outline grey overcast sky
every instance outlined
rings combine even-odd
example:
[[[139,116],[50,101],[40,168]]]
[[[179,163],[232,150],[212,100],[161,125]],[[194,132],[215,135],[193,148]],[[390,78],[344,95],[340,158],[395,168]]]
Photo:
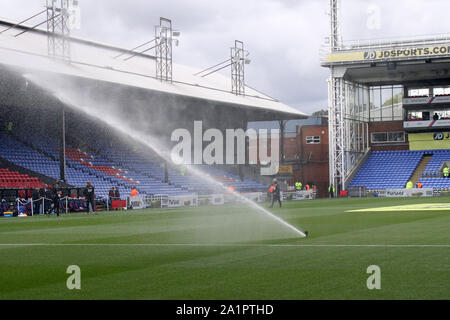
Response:
[[[251,64],[246,67],[246,80],[247,84],[309,114],[327,106],[327,84],[328,70],[320,67],[320,56],[329,32],[328,10],[329,0],[121,0],[79,0],[81,11],[81,29],[72,33],[77,36],[129,48],[152,39],[154,32],[154,25],[159,23],[160,16],[172,19],[174,28],[181,31],[180,46],[175,48],[174,59],[177,63],[185,64],[204,69],[228,58],[230,48],[236,39],[244,42],[251,55]],[[341,0],[341,27],[343,40],[388,38],[450,33],[450,0],[375,0],[371,1],[353,0]],[[26,18],[43,9],[46,0],[0,0],[0,17],[16,21]],[[38,23],[40,19],[31,21],[30,25]]]

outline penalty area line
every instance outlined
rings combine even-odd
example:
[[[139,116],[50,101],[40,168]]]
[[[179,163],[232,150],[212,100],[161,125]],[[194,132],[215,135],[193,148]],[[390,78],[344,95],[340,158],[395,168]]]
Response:
[[[234,244],[218,243],[214,244],[178,243],[150,243],[146,244],[132,243],[127,244],[113,243],[100,244],[92,243],[18,243],[16,244],[12,243],[4,244],[0,243],[0,247],[23,247],[44,246],[55,247],[62,246],[60,247],[69,246],[95,246],[102,247],[100,246],[121,247],[174,247],[244,247],[252,248],[265,247],[295,248],[310,247],[326,247],[331,248],[360,247],[375,248],[379,247],[388,248],[450,248],[450,244],[371,244]]]

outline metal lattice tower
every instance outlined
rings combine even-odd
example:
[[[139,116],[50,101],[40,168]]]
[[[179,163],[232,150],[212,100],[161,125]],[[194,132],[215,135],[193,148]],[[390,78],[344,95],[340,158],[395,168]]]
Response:
[[[329,130],[329,165],[330,183],[343,189],[345,189],[344,182],[346,173],[345,172],[345,152],[344,129],[345,125],[344,120],[345,87],[343,78],[336,78],[332,75],[329,80],[329,110],[328,114]]]
[[[346,190],[346,182],[361,156],[369,150],[368,117],[366,116],[369,106],[369,87],[354,83],[344,78],[346,70],[337,66],[330,66],[331,75],[328,81],[329,97],[328,107],[329,147],[329,170],[330,184],[333,184],[339,190]],[[339,0],[330,0],[330,27],[329,48],[331,53],[342,50],[342,43],[340,34],[339,17]]]
[[[70,43],[69,39],[70,35],[69,18],[69,7],[73,0],[47,0],[46,9],[47,7],[47,24],[48,46],[48,55],[53,58],[60,59],[64,61],[70,61]]]
[[[231,48],[231,74],[232,92],[237,95],[245,95],[245,67],[244,69],[245,61],[245,56],[244,43],[241,41],[235,40],[235,46]]]
[[[345,101],[345,89],[344,78],[336,76],[334,68],[331,68],[331,75],[328,82],[329,90],[329,110],[328,114],[329,128],[329,169],[330,183],[337,187],[341,188],[341,190],[345,190],[345,157],[344,152],[345,144],[344,137],[345,125],[344,121]],[[339,39],[340,35],[339,20],[339,0],[330,0],[330,34],[329,43],[331,52],[338,50],[340,48]]]
[[[339,17],[340,11],[340,0],[330,0],[330,41],[329,39],[330,46],[332,51],[337,50],[340,48],[340,26],[339,21],[340,21]]]
[[[172,45],[173,39],[172,28],[172,24],[171,20],[160,17],[160,25],[155,27],[155,34],[156,44],[155,48],[156,52],[156,77],[162,81],[172,82]]]

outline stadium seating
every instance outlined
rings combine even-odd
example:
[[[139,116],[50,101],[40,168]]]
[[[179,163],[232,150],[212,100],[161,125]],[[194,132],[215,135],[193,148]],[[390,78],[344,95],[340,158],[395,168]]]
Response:
[[[157,194],[172,195],[181,195],[193,193],[210,193],[215,191],[222,192],[221,188],[207,183],[203,178],[193,175],[182,175],[176,167],[169,167],[168,172],[168,182],[164,182],[165,178],[163,161],[154,154],[118,143],[112,144],[109,138],[99,134],[93,139],[80,132],[77,141],[82,141],[89,151],[85,151],[68,143],[66,149],[66,182],[70,185],[77,187],[83,187],[89,179],[95,187],[97,198],[106,198],[111,187],[118,187],[122,198],[130,193],[132,187],[136,186],[140,194],[153,195]],[[13,134],[0,133],[1,142],[0,157],[25,168],[58,180],[60,175],[59,158],[59,142],[55,137],[44,134],[28,134],[26,129],[18,124]],[[219,169],[208,166],[198,166],[201,170],[226,186],[232,185],[237,192],[266,191],[268,187],[258,182],[245,178],[241,181],[239,177]],[[95,141],[91,147],[84,141]],[[18,187],[24,185],[19,183],[14,185]]]
[[[406,184],[411,177],[423,156],[423,151],[374,151],[358,172],[349,185],[349,187],[365,187],[369,190],[377,189],[400,188],[404,188]]]
[[[0,148],[0,157],[5,159],[17,165],[49,177],[55,179],[59,179],[60,172],[59,163],[59,157],[57,149],[57,143],[50,138],[46,137],[44,139],[40,138],[38,142],[32,138],[22,135],[19,140],[2,132],[0,136],[2,143],[2,148]],[[117,186],[110,181],[106,179],[92,170],[82,170],[81,165],[77,166],[68,157],[66,171],[67,183],[74,186],[81,187],[86,185],[86,181],[90,180],[96,186],[97,192],[97,196],[101,197],[105,197],[112,185]],[[25,187],[25,184],[18,184],[14,187]],[[121,192],[125,192],[132,189],[122,188]],[[33,140],[37,144],[33,146]],[[28,144],[23,144],[24,140]]]
[[[111,166],[115,169],[119,169],[118,174],[126,176],[127,179],[131,179],[131,183],[137,182],[137,189],[142,193],[146,193],[176,195],[192,193],[210,193],[216,191],[220,192],[224,191],[220,187],[209,184],[202,178],[195,175],[182,175],[176,167],[168,167],[168,183],[163,182],[165,178],[163,161],[153,153],[148,151],[144,152],[138,148],[119,144],[111,145],[111,141],[104,136],[97,134],[95,138],[95,147],[99,155],[90,160],[94,166]],[[236,191],[242,192],[265,191],[268,187],[256,181],[246,178],[242,182],[237,176],[211,166],[205,165],[194,166],[205,173],[215,178],[219,176],[226,177],[229,181],[222,181],[225,186],[233,185]],[[79,138],[85,141],[94,140],[84,133],[80,133]]]
[[[430,151],[425,151],[425,155],[432,155],[432,156],[424,171],[424,175],[427,176],[440,176],[443,163],[445,163],[445,161],[450,161],[450,150],[434,150]]]
[[[411,177],[417,167],[423,156],[431,156],[431,158],[422,174],[422,178],[420,178],[424,188],[450,188],[450,178],[443,178],[440,170],[442,166],[446,161],[450,161],[450,150],[426,150],[422,151],[374,151],[350,183],[348,187],[365,187],[369,190],[395,188],[404,188],[406,184]]]
[[[38,178],[29,176],[15,171],[11,171],[7,168],[0,168],[0,188],[35,188],[39,187],[40,188],[44,186],[44,183],[38,180]]]
[[[432,156],[426,167],[420,180],[425,188],[436,188],[440,189],[445,188],[450,188],[450,178],[442,178],[442,167],[445,162],[450,162],[450,150],[432,150],[428,151],[425,151],[425,155],[432,155]]]

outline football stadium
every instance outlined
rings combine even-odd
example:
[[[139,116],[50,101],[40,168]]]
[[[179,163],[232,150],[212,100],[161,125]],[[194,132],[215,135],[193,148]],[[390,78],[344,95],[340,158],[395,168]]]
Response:
[[[164,17],[154,23],[150,41],[131,49],[71,35],[71,29],[76,25],[79,0],[42,0],[43,10],[20,21],[0,19],[0,300],[438,300],[450,299],[450,72],[450,36],[344,43],[340,31],[340,0],[329,0],[329,34],[327,51],[321,58],[321,67],[329,72],[327,114],[313,117],[245,83],[245,70],[250,62],[247,49],[239,39],[232,43],[227,61],[202,70],[176,62],[175,49],[182,37],[174,21]]]

